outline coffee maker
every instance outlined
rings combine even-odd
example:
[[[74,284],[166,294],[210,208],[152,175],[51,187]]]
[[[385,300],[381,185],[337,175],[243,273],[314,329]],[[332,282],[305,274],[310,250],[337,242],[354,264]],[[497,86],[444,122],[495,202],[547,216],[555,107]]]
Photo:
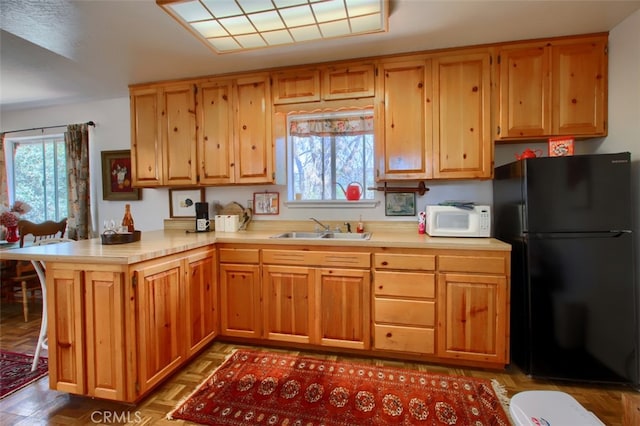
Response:
[[[207,202],[195,202],[196,220],[196,232],[210,232],[209,207]]]

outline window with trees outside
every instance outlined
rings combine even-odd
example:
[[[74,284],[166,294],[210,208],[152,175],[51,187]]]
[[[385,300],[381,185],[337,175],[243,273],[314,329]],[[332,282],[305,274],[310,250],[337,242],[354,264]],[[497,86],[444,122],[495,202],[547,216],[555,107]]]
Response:
[[[361,200],[374,200],[374,191],[365,189],[374,185],[374,116],[372,110],[360,110],[356,112],[342,113],[325,113],[317,115],[290,115],[287,120],[288,138],[288,201],[332,201],[347,200],[345,190],[349,184],[358,183],[363,188]]]
[[[9,177],[8,184],[11,199],[26,202],[31,206],[31,210],[26,214],[22,218],[38,223],[48,220],[58,221],[66,217],[68,213],[68,189],[66,169],[65,141],[63,134],[21,138],[5,138],[5,149],[6,163]]]

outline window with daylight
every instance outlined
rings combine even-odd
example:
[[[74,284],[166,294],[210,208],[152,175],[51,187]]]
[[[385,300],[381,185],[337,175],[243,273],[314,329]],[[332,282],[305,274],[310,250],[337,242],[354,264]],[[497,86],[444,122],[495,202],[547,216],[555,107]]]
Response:
[[[26,214],[22,218],[38,223],[47,220],[58,221],[68,216],[68,186],[67,182],[65,144],[64,134],[22,138],[5,138],[5,151],[7,168],[9,177],[8,186],[10,198],[13,202],[17,200],[25,202],[31,206],[31,210]]]
[[[374,191],[365,189],[374,185],[374,116],[372,110],[361,110],[357,112],[343,113],[326,113],[318,115],[293,115],[288,117],[287,125],[288,133],[288,200],[293,201],[327,201],[346,200],[346,191],[348,184],[357,183],[363,188],[361,200],[374,200]]]

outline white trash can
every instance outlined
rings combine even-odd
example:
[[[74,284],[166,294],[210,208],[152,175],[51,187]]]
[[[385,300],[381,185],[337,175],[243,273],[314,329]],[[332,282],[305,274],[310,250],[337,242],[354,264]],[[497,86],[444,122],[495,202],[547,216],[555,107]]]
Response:
[[[605,426],[593,413],[587,410],[571,396],[563,392],[555,391],[524,391],[513,396],[510,401],[510,406],[509,410],[513,421],[518,426]]]

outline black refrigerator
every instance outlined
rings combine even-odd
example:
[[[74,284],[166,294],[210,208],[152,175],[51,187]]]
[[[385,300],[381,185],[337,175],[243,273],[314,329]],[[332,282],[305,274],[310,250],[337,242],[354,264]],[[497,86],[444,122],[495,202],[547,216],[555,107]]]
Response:
[[[495,237],[512,245],[511,320],[511,360],[531,377],[638,385],[638,341],[637,292],[634,276],[634,267],[631,202],[630,153],[620,153],[525,159],[497,167],[493,184]]]

